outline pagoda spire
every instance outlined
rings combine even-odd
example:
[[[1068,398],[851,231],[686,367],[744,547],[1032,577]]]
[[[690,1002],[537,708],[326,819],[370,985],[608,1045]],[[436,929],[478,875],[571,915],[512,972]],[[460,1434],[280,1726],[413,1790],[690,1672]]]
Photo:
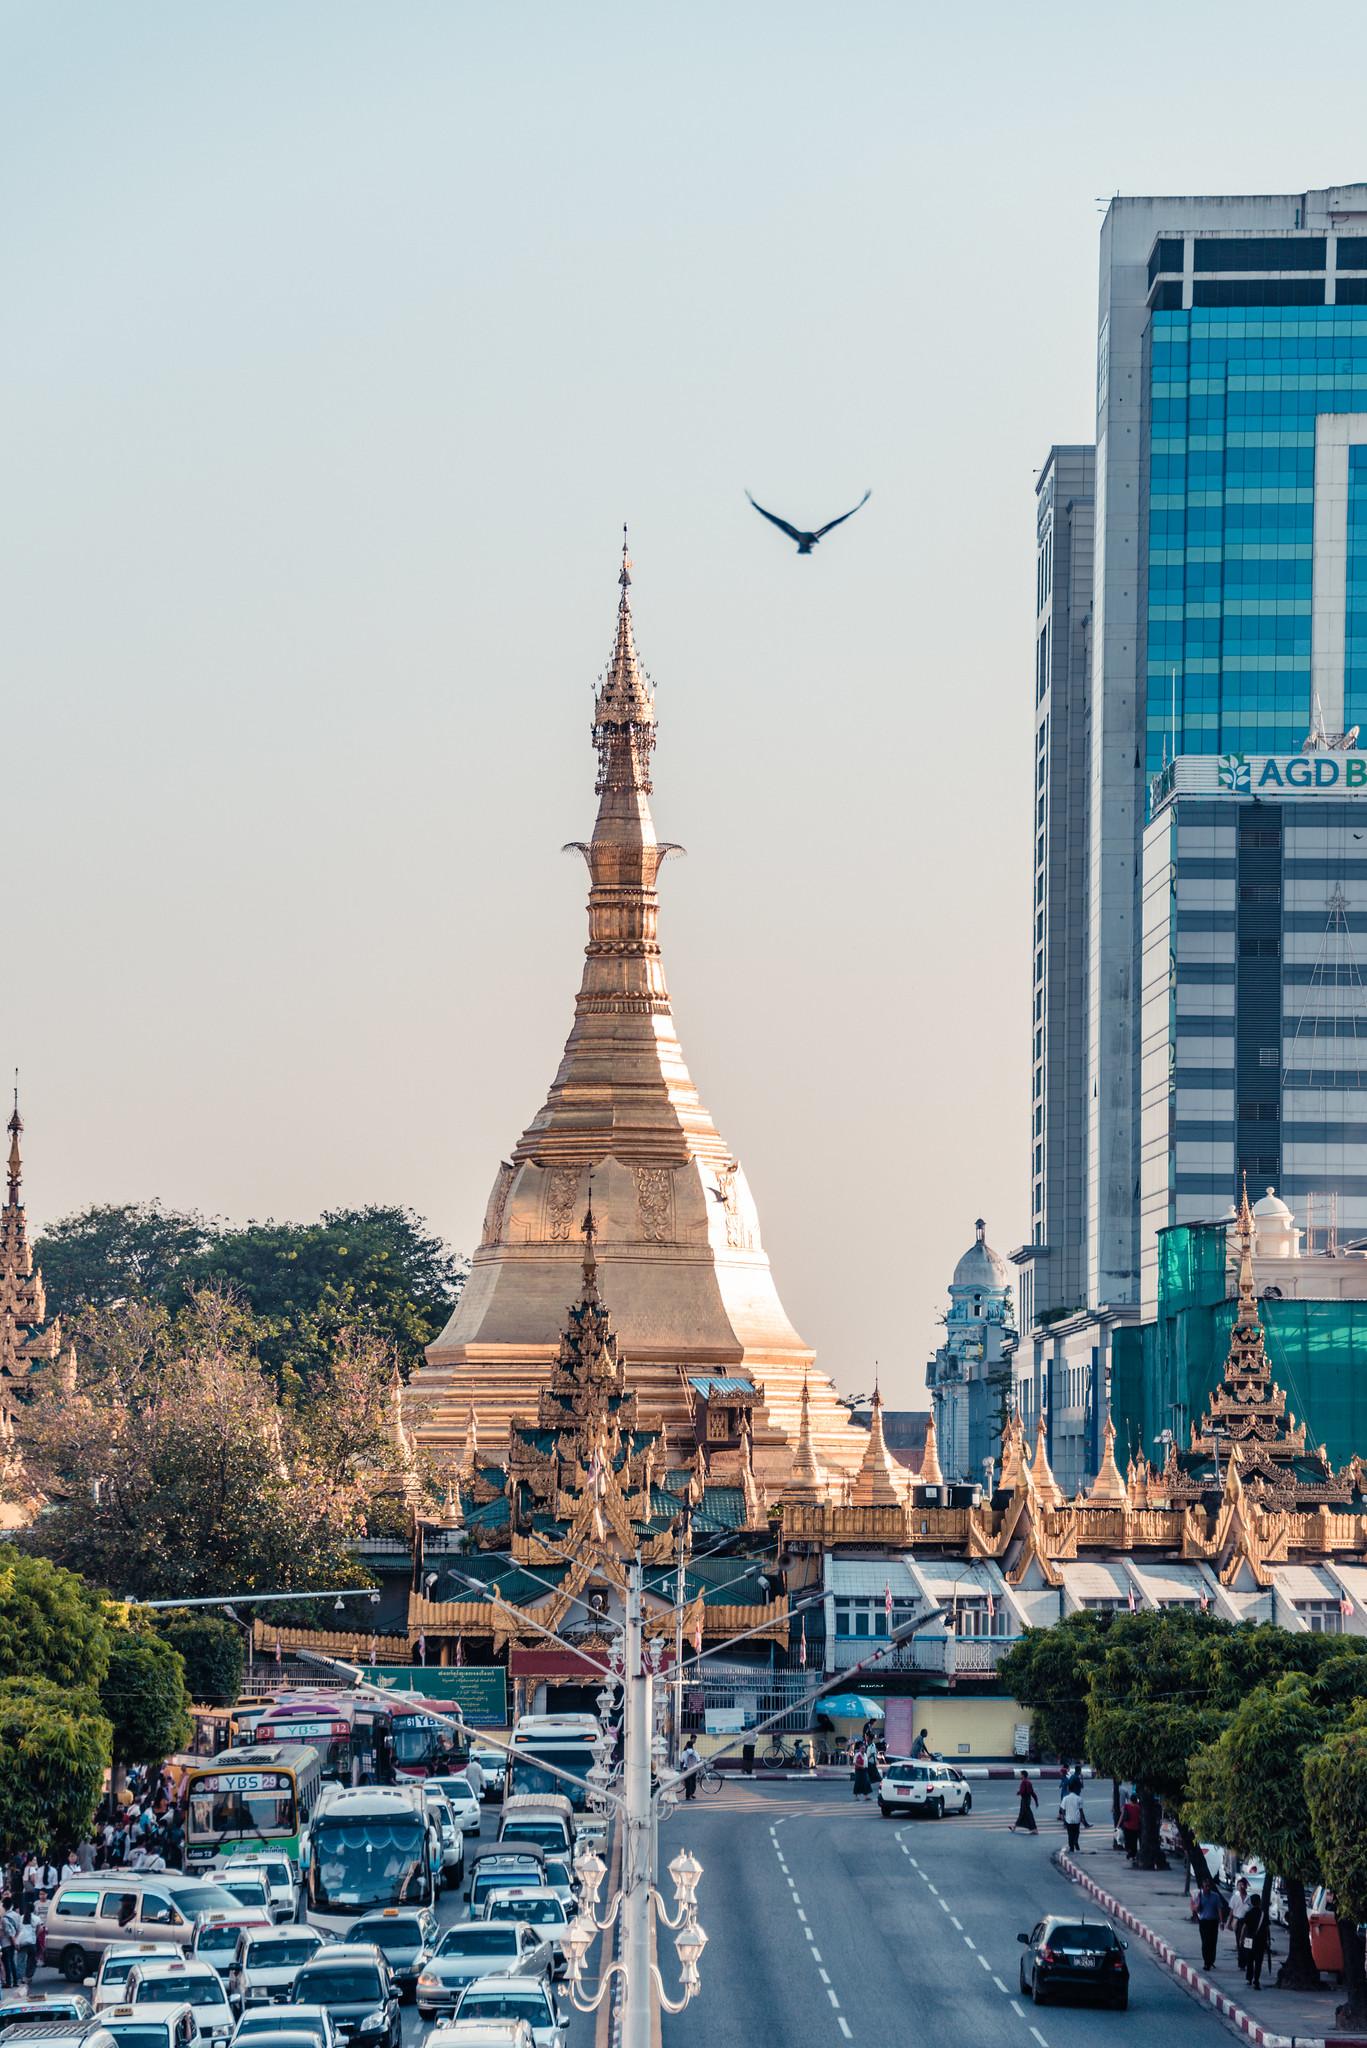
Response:
[[[13,1093],[13,1110],[8,1125],[10,1140],[7,1168],[7,1206],[16,1209],[21,1207],[21,1191],[22,1164],[19,1140],[24,1129],[19,1108],[18,1072],[16,1068]]]
[[[22,1169],[20,1142],[24,1127],[19,1108],[18,1082],[16,1073],[12,1114],[8,1124],[7,1198],[0,1214],[0,1380],[24,1379],[34,1367],[52,1364],[61,1353],[60,1319],[45,1327],[46,1303],[41,1273],[34,1265],[21,1193]]]
[[[1124,1508],[1128,1499],[1125,1481],[1119,1470],[1115,1455],[1116,1432],[1108,1404],[1103,1433],[1103,1454],[1099,1469],[1088,1492],[1088,1500],[1094,1505]]]
[[[799,1500],[815,1502],[824,1499],[827,1487],[826,1477],[816,1456],[812,1439],[808,1377],[804,1371],[801,1397],[799,1437],[789,1478],[783,1489],[786,1496]]]
[[[1031,1477],[1036,1490],[1047,1505],[1056,1506],[1063,1504],[1063,1495],[1050,1465],[1047,1452],[1045,1415],[1042,1406],[1038,1417],[1034,1461],[1031,1470]]]
[[[875,1383],[869,1442],[854,1483],[853,1504],[857,1506],[899,1506],[903,1504],[903,1496],[895,1478],[884,1438],[881,1395]]]
[[[918,1483],[922,1485],[939,1486],[944,1483],[943,1473],[940,1465],[933,1407],[928,1415],[926,1435]]]

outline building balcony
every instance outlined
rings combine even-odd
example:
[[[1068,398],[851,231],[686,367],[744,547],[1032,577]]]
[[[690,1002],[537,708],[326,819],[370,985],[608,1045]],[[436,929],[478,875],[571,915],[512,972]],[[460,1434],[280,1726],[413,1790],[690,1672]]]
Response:
[[[867,1674],[870,1684],[885,1674],[932,1673],[947,1677],[992,1675],[1009,1649],[1020,1639],[1015,1636],[959,1636],[928,1632],[911,1638],[880,1658]],[[851,1668],[876,1653],[881,1645],[877,1637],[836,1637],[831,1644],[832,1656],[828,1669],[837,1672]]]

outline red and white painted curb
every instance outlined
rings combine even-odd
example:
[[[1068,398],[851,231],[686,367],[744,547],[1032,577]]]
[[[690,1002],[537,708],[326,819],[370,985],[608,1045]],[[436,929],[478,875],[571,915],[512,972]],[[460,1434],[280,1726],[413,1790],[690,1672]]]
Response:
[[[1058,1852],[1054,1860],[1060,1870],[1097,1900],[1107,1914],[1139,1936],[1149,1946],[1175,1978],[1196,1993],[1261,2048],[1325,2048],[1324,2037],[1291,2036],[1271,2031],[1222,1992],[1131,1912],[1077,1866],[1065,1852]]]

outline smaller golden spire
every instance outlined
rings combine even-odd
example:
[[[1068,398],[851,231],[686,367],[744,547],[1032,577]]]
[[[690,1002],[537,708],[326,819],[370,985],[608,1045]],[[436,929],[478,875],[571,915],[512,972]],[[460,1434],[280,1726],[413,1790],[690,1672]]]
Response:
[[[1002,1448],[1001,1471],[998,1485],[1001,1492],[1015,1492],[1025,1484],[1026,1469],[1023,1426],[1018,1415],[1013,1412],[1006,1419],[1002,1434]]]
[[[876,1382],[873,1396],[871,1425],[869,1442],[855,1480],[853,1499],[855,1506],[899,1506],[903,1504],[903,1496],[893,1472],[883,1433],[881,1396]]]
[[[1103,1455],[1099,1469],[1088,1493],[1088,1499],[1095,1505],[1124,1508],[1127,1503],[1127,1489],[1115,1458],[1116,1433],[1108,1404],[1103,1431]]]
[[[1063,1502],[1062,1492],[1052,1472],[1047,1453],[1045,1415],[1041,1407],[1037,1425],[1035,1452],[1031,1475],[1034,1486],[1042,1499],[1050,1506],[1060,1506]]]
[[[478,1427],[476,1406],[471,1402],[467,1414],[465,1441],[458,1467],[460,1477],[468,1482],[474,1478],[478,1465]]]
[[[927,1422],[926,1435],[918,1483],[927,1486],[940,1486],[945,1483],[939,1460],[934,1410],[932,1406]]]
[[[826,1492],[826,1478],[815,1452],[812,1439],[808,1377],[804,1369],[801,1403],[799,1438],[788,1483],[783,1491],[796,1499],[814,1502],[822,1500]]]
[[[592,1182],[590,1177],[586,1210],[581,1227],[584,1239],[583,1276],[583,1291],[582,1300],[586,1303],[597,1303],[599,1299],[596,1276],[596,1255],[595,1246],[597,1231],[592,1208]]]
[[[8,1124],[10,1139],[7,1174],[8,1180],[7,1205],[13,1209],[21,1206],[21,1184],[22,1166],[19,1140],[24,1129],[19,1109],[18,1069],[16,1067],[13,1094],[13,1112]]]

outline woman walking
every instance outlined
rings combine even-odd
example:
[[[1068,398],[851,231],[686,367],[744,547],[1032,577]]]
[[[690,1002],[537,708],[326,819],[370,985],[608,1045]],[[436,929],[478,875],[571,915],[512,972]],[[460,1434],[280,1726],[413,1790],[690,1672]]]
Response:
[[[1033,1833],[1038,1831],[1032,1808],[1038,1804],[1038,1798],[1028,1772],[1022,1769],[1017,1787],[1019,1803],[1017,1818],[1009,1827],[1013,1833],[1019,1829]]]
[[[1243,1959],[1246,1978],[1252,1988],[1261,1989],[1261,1973],[1270,1951],[1270,1931],[1266,1910],[1261,1895],[1255,1891],[1243,1919]]]
[[[862,1743],[855,1749],[854,1757],[853,1796],[856,1800],[860,1798],[869,1799],[873,1794],[866,1750]]]

